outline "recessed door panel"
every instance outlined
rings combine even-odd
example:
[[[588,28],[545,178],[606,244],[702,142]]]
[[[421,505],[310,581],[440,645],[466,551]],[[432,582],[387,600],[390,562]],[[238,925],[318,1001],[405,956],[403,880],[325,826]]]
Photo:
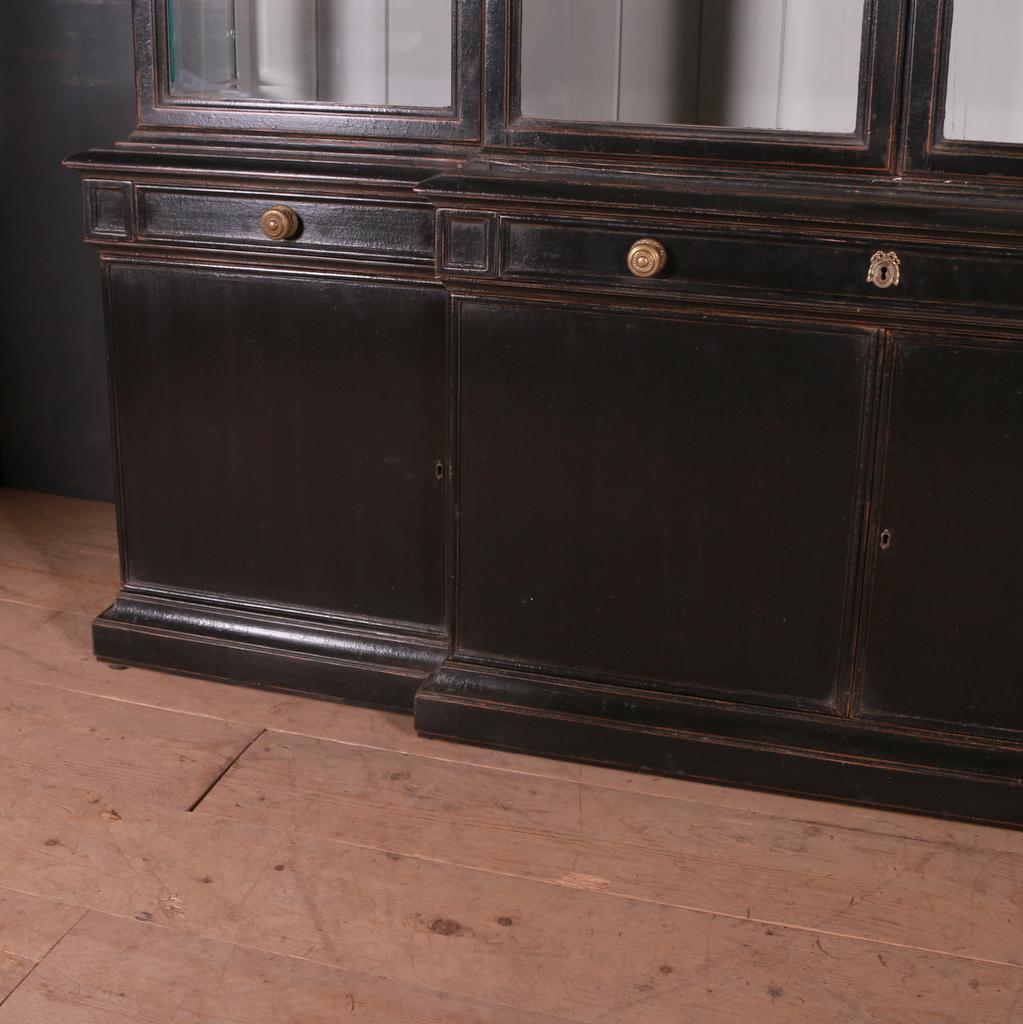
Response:
[[[435,286],[373,284],[268,272],[115,265],[109,270],[114,377],[129,582],[345,614],[442,626],[445,606],[445,485],[436,468],[445,463],[445,295]]]
[[[1023,730],[1023,391],[1023,347],[903,336],[897,340],[891,383],[891,411],[884,452],[884,484],[874,532],[876,559],[864,673],[863,710],[873,717],[911,718],[946,724]]]
[[[711,692],[753,702],[831,706],[847,684],[850,609],[861,512],[862,442],[876,340],[871,332],[700,321],[564,307],[477,301],[460,305],[458,647],[464,654],[561,673],[635,680],[685,692]]]

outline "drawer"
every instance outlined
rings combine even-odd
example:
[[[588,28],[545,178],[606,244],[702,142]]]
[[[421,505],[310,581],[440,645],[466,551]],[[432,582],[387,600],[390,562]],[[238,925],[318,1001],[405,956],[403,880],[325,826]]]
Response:
[[[228,193],[212,191],[139,187],[138,192],[138,239],[251,246],[285,252],[321,253],[387,262],[429,264],[433,261],[433,214],[432,207],[370,200],[311,198],[255,193]],[[283,206],[291,209],[298,218],[295,236],[282,240],[273,240],[263,231],[262,218],[270,209]]]
[[[862,303],[958,305],[1004,314],[1007,308],[1016,310],[1023,290],[1023,259],[1018,252],[1000,249],[893,243],[884,239],[817,239],[747,231],[711,232],[531,220],[503,217],[501,235],[501,274],[505,279],[620,288],[658,293],[748,295],[752,300],[768,296],[855,300]],[[659,241],[668,258],[664,269],[654,277],[638,278],[627,267],[631,247],[644,237]],[[895,251],[900,261],[899,284],[881,289],[867,279],[874,253]]]

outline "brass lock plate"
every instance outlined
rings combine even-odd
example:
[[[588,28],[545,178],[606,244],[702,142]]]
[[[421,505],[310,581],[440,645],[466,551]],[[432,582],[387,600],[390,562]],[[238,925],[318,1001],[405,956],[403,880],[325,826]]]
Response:
[[[895,252],[878,251],[872,256],[868,271],[867,282],[874,285],[880,289],[887,289],[898,286],[901,280],[901,260]]]

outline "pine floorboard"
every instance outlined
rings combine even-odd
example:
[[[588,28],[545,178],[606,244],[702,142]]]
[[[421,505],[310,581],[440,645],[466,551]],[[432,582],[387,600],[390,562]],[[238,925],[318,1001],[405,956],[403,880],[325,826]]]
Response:
[[[0,1024],[311,1024],[349,1019],[377,1024],[735,1024],[757,1018],[764,1024],[1023,1024],[1023,833],[639,775],[419,739],[404,716],[135,669],[115,671],[90,657],[89,620],[117,591],[118,570],[112,509],[101,504],[0,490]]]
[[[355,972],[335,969],[307,960],[182,935],[160,927],[90,912],[1,1011],[0,1020],[31,1024],[77,1021],[101,1024],[171,1021],[175,1024],[333,1024],[350,1020],[366,1024],[560,1024],[557,1019],[464,999]]]
[[[114,800],[146,806],[174,806],[186,809],[194,805],[261,731],[254,727],[229,721],[195,716],[65,691],[25,681],[0,678],[0,772],[8,784],[16,780],[26,785],[46,782]]]
[[[95,616],[108,602],[119,580],[119,565],[114,525],[109,505],[5,489],[0,500],[0,599],[49,609],[64,609]]]
[[[0,1005],[22,983],[42,960],[84,915],[80,908],[0,888]]]
[[[81,909],[70,905],[0,888],[0,951],[32,961],[40,961],[56,944],[84,915]]]
[[[928,949],[1023,965],[1019,899],[1023,889],[1023,844],[1016,853],[808,824],[779,816],[504,772],[296,736],[266,733],[246,751],[198,808],[201,812],[559,885],[621,895],[657,903],[905,945],[920,944],[924,934]]]
[[[27,977],[36,965],[28,959],[0,951],[0,1006]]]

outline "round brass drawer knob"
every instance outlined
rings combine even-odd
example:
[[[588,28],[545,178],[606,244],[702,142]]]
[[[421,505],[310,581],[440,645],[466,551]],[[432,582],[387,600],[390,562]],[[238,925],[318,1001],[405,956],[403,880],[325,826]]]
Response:
[[[899,286],[901,278],[901,260],[895,252],[878,251],[872,256],[868,271],[867,281],[880,289],[886,289]]]
[[[644,278],[654,277],[663,271],[667,263],[667,252],[663,245],[654,239],[641,239],[633,244],[629,252],[627,262],[629,270],[637,277]]]
[[[264,213],[261,218],[260,225],[263,232],[268,238],[274,241],[281,241],[293,238],[299,231],[301,224],[298,214],[288,206],[275,206]]]

